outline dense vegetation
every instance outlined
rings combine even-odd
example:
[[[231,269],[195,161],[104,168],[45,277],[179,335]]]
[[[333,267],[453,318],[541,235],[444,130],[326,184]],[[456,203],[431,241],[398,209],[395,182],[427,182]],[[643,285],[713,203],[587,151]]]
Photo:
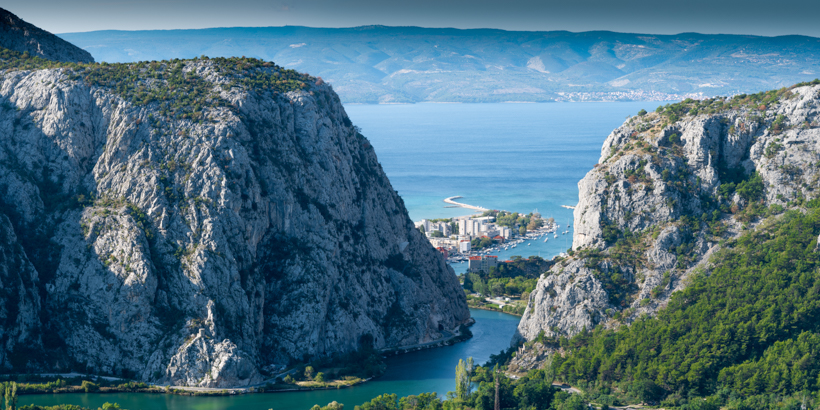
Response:
[[[513,212],[493,210],[489,210],[484,212],[482,216],[491,216],[495,217],[497,225],[507,227],[520,234],[540,228],[544,223],[544,221],[539,214],[530,213],[528,214],[520,214],[517,212]]]
[[[463,287],[467,295],[467,302],[470,307],[494,310],[498,310],[517,315],[522,315],[524,311],[531,292],[535,289],[539,276],[550,269],[553,263],[537,256],[532,256],[528,259],[524,259],[520,256],[513,256],[510,263],[499,263],[498,268],[490,268],[490,272],[468,272],[463,277]],[[514,299],[511,303],[506,304],[502,307],[487,301],[484,296],[508,296]],[[470,294],[474,292],[481,294],[481,298]]]
[[[570,339],[553,340],[571,353],[555,356],[551,367],[557,376],[572,383],[610,388],[623,392],[639,389],[642,401],[665,400],[664,406],[682,405],[690,395],[701,396],[720,395],[727,400],[730,395],[748,397],[809,395],[820,391],[820,272],[816,238],[820,230],[820,200],[809,201],[807,212],[793,210],[765,222],[755,229],[728,243],[712,259],[712,271],[696,273],[686,289],[673,295],[667,307],[654,318],[643,318],[616,331],[599,328],[583,332]]]
[[[519,256],[512,256],[510,263],[499,263],[496,268],[490,268],[490,272],[472,272],[465,275],[463,282],[464,289],[486,295],[499,296],[506,295],[511,296],[528,295],[534,288],[541,273],[545,272],[552,266],[552,262],[537,256],[532,256],[526,260]]]
[[[601,327],[584,331],[569,339],[539,338],[532,342],[563,349],[564,354],[554,354],[542,370],[533,370],[517,381],[498,377],[500,407],[506,409],[584,409],[589,402],[603,407],[631,403],[653,403],[664,407],[690,410],[747,409],[782,409],[813,408],[820,400],[820,254],[817,241],[820,230],[820,199],[804,203],[804,209],[792,210],[771,218],[734,240],[725,242],[723,249],[712,257],[710,271],[696,272],[685,290],[673,294],[668,306],[652,318],[643,317],[631,325],[614,330]],[[428,394],[399,399],[394,395],[382,395],[356,408],[362,410],[395,409],[491,409],[495,403],[493,373],[479,366],[472,375],[479,388],[463,397],[451,392],[445,399]],[[550,387],[554,376],[583,390],[579,394],[569,395]],[[513,348],[492,358],[491,364],[508,363],[516,352]]]
[[[383,394],[359,406],[355,406],[355,410],[452,410],[463,409],[490,410],[495,408],[497,386],[499,407],[503,409],[548,410],[586,410],[587,407],[581,396],[573,395],[560,391],[552,386],[552,378],[548,371],[534,370],[517,380],[510,379],[488,367],[478,367],[467,372],[476,389],[472,391],[472,386],[459,389],[455,392],[449,392],[446,397],[440,397],[435,393],[425,393],[399,398],[394,394]]]

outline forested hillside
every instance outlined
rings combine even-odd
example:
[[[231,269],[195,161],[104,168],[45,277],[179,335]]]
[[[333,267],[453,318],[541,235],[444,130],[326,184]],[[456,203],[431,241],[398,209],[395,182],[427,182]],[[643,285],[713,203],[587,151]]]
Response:
[[[666,307],[655,317],[644,317],[629,325],[614,329],[599,327],[582,332],[569,339],[563,338],[544,342],[564,349],[567,354],[555,354],[550,366],[558,378],[569,382],[638,392],[642,401],[663,401],[664,406],[676,406],[691,395],[704,396],[727,392],[744,397],[763,395],[785,396],[805,393],[814,396],[820,389],[820,284],[818,241],[820,230],[820,200],[815,199],[782,214],[773,216],[737,239],[729,241],[710,260],[707,266],[693,275],[685,289],[674,294]]]

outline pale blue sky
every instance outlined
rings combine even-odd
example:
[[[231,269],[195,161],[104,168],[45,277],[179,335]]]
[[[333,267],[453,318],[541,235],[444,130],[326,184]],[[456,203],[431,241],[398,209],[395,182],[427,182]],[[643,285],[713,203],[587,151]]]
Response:
[[[562,30],[577,31],[604,30],[660,34],[674,34],[683,32],[770,35],[800,34],[820,37],[820,0],[693,0],[677,1],[653,0],[310,0],[4,0],[2,6],[27,21],[55,33],[112,29],[129,30],[252,26],[300,25],[318,27],[347,27],[373,24],[468,28],[497,28],[509,30]]]

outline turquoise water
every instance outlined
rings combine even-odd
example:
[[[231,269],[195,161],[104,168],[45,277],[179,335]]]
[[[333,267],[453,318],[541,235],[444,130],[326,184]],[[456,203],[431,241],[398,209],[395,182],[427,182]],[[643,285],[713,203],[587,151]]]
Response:
[[[491,104],[349,105],[345,107],[351,119],[371,141],[393,186],[403,198],[413,220],[464,215],[470,212],[462,208],[445,208],[442,199],[461,194],[461,202],[491,208],[528,213],[536,209],[544,215],[556,218],[563,231],[572,218],[572,211],[559,206],[577,204],[577,183],[599,159],[601,143],[612,130],[641,109],[653,110],[659,102],[624,103]],[[130,410],[144,409],[197,410],[309,409],[314,404],[324,405],[336,399],[350,408],[382,393],[395,393],[401,396],[435,391],[442,395],[454,388],[454,369],[459,359],[472,356],[479,364],[508,346],[518,321],[517,317],[495,312],[470,310],[477,323],[471,328],[475,336],[469,341],[448,347],[427,350],[389,358],[387,372],[383,377],[360,386],[342,390],[247,395],[224,397],[196,397],[138,394],[81,394],[21,396],[20,404],[50,405],[67,403],[96,408],[107,402],[116,402]],[[543,243],[543,238],[500,253],[500,257],[540,255],[548,259],[571,246],[571,232]],[[455,264],[454,268],[458,274],[465,270],[467,264]]]
[[[602,143],[611,131],[622,124],[627,116],[634,115],[641,109],[654,110],[661,102],[613,102],[609,103],[468,104],[358,105],[346,105],[345,109],[353,122],[372,143],[380,161],[393,186],[402,197],[412,220],[468,215],[470,211],[463,208],[445,208],[444,198],[457,195],[462,196],[461,202],[486,208],[528,213],[537,209],[544,217],[554,217],[561,226],[560,232],[572,221],[572,211],[560,205],[575,205],[578,200],[577,184],[599,159]],[[549,259],[571,247],[572,231],[568,235],[551,236],[546,244],[542,239],[521,244],[517,248],[499,253],[500,257],[540,255]],[[457,273],[463,273],[467,263],[453,265]]]
[[[167,410],[229,410],[284,409],[308,410],[315,404],[325,405],[335,400],[351,408],[383,393],[395,393],[401,396],[435,391],[442,395],[455,389],[455,368],[459,359],[473,357],[476,363],[482,364],[489,359],[490,354],[495,354],[508,347],[513,333],[519,321],[518,317],[502,313],[471,309],[471,314],[477,323],[471,327],[474,337],[464,342],[451,346],[420,351],[392,357],[387,359],[388,368],[384,376],[367,383],[347,389],[316,391],[242,395],[219,397],[196,397],[156,394],[127,393],[103,394],[20,395],[19,405],[36,404],[41,405],[74,404],[96,409],[105,402],[116,402],[124,408],[131,410],[148,409]]]

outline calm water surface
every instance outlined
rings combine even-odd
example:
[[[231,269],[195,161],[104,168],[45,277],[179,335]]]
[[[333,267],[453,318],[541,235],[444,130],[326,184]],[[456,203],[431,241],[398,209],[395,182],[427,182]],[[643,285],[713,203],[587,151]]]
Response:
[[[659,102],[631,102],[627,103],[473,104],[353,105],[345,107],[351,119],[372,142],[381,163],[393,186],[403,198],[412,219],[449,217],[469,214],[464,208],[445,208],[444,197],[463,195],[462,202],[485,207],[527,213],[537,209],[542,215],[555,217],[563,231],[572,218],[572,211],[559,206],[577,204],[577,183],[598,160],[602,143],[608,134],[623,122],[626,116],[635,114],[641,109],[653,110]],[[130,410],[146,409],[199,410],[308,409],[315,404],[324,405],[335,400],[351,408],[383,393],[395,393],[401,396],[435,391],[442,395],[454,388],[454,369],[459,359],[472,356],[479,364],[508,346],[518,321],[517,317],[494,312],[471,310],[477,322],[472,328],[474,338],[453,346],[417,352],[388,359],[388,372],[379,379],[354,388],[329,391],[259,394],[211,398],[141,394],[82,394],[21,396],[20,404],[50,405],[67,403],[96,408],[107,402],[116,402]],[[500,253],[500,257],[540,255],[548,259],[571,246],[571,233],[547,241],[537,240]],[[467,264],[453,266],[458,274],[465,270]]]
[[[473,357],[476,363],[482,364],[489,359],[490,354],[496,354],[507,348],[519,320],[516,316],[495,312],[470,309],[477,323],[471,327],[474,337],[468,341],[451,346],[414,352],[387,359],[388,368],[385,375],[365,384],[346,389],[305,392],[255,394],[221,397],[196,397],[141,393],[35,395],[20,396],[19,405],[36,404],[41,405],[74,404],[96,409],[105,402],[117,402],[122,407],[130,410],[151,409],[164,410],[232,410],[281,409],[308,410],[315,404],[325,405],[335,400],[351,408],[383,393],[395,393],[401,396],[435,391],[442,395],[455,389],[454,374],[458,359]]]
[[[403,198],[412,220],[459,216],[471,213],[463,208],[445,208],[444,198],[459,195],[464,198],[458,201],[487,208],[527,213],[537,210],[545,217],[554,217],[561,226],[560,232],[572,221],[572,211],[560,206],[578,204],[577,184],[599,159],[603,142],[611,131],[622,124],[627,116],[634,115],[641,109],[654,110],[662,102],[613,102],[606,103],[476,104],[351,105],[344,106],[352,121],[372,143],[380,161],[393,186]],[[501,257],[539,255],[548,259],[571,247],[572,230],[567,234],[522,244],[513,249],[497,253]],[[455,273],[464,273],[467,263],[454,265]]]

